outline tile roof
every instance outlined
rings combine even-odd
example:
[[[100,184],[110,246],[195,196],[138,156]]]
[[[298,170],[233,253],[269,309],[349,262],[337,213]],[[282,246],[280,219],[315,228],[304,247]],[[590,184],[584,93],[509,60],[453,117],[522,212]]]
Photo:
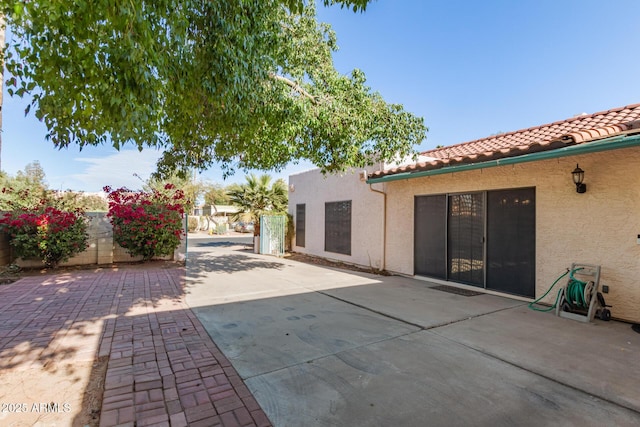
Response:
[[[373,178],[400,173],[435,169],[459,164],[474,163],[550,150],[592,141],[608,137],[635,129],[640,129],[640,103],[591,114],[584,114],[565,120],[508,133],[499,134],[476,140],[423,152],[419,154],[434,159],[395,167],[372,173]]]

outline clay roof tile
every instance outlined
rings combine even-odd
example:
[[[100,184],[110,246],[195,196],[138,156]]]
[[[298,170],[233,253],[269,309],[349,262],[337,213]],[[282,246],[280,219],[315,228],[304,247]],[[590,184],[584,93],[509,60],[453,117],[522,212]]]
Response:
[[[404,167],[375,172],[371,175],[380,176],[393,174],[409,170],[425,170],[437,168],[453,163],[472,163],[479,159],[486,160],[503,157],[521,155],[530,152],[557,148],[558,144],[563,145],[569,145],[582,143],[614,135],[627,130],[640,128],[640,104],[633,104],[591,114],[582,114],[565,120],[512,132],[503,133],[467,142],[426,151],[419,154],[437,159],[428,162],[416,163]]]

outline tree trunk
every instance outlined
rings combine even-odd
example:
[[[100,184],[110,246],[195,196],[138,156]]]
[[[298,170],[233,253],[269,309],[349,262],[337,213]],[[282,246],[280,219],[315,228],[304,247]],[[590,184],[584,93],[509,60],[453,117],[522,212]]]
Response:
[[[254,220],[254,237],[256,237],[260,236],[260,220],[258,216],[258,220]]]
[[[259,254],[260,252],[260,236],[254,236],[254,253]]]
[[[2,165],[1,161],[2,155],[2,137],[3,129],[2,124],[3,108],[3,97],[4,75],[4,57],[0,55],[0,172],[2,169]],[[4,49],[5,41],[5,23],[4,16],[0,13],[0,51]]]

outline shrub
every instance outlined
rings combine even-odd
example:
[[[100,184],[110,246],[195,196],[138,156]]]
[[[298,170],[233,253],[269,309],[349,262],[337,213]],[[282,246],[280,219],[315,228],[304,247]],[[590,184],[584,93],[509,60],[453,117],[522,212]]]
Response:
[[[225,234],[227,231],[227,224],[225,223],[221,223],[223,224],[216,224],[215,230],[215,234]]]
[[[196,217],[190,216],[188,217],[187,226],[188,232],[194,232],[198,229],[199,225],[199,219]]]
[[[113,227],[115,241],[127,251],[131,256],[142,256],[144,261],[157,257],[171,255],[180,243],[180,239],[183,233],[182,218],[184,211],[184,193],[172,184],[166,184],[163,192],[154,189],[150,192],[133,192],[125,188],[114,190],[109,187],[104,187],[104,191],[108,193],[109,205],[108,216]]]
[[[295,227],[293,215],[287,212],[285,238],[285,251],[291,251],[291,247],[293,239],[295,235]]]
[[[87,221],[82,210],[66,211],[61,210],[47,204],[46,200],[41,200],[36,206],[23,208],[4,213],[0,218],[0,229],[9,234],[10,244],[13,248],[17,257],[25,259],[40,259],[48,267],[54,267],[86,249],[88,240],[87,229]]]

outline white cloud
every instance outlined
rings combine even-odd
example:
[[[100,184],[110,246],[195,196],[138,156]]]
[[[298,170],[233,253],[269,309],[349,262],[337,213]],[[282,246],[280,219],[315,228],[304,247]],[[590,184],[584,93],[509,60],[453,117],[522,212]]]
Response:
[[[143,183],[134,174],[138,175],[144,180],[148,179],[151,173],[156,170],[156,163],[161,154],[161,152],[150,149],[145,149],[141,152],[129,149],[131,150],[123,150],[102,158],[75,158],[74,161],[89,164],[83,172],[70,175],[64,178],[71,179],[79,184],[72,187],[87,191],[100,191],[104,186],[108,185],[114,188],[125,187],[133,189],[139,189]]]
[[[126,187],[132,189],[141,189],[142,181],[133,174],[141,176],[142,180],[147,180],[156,169],[156,163],[162,152],[147,148],[140,152],[134,149],[123,150],[100,157],[75,157],[69,166],[68,174],[61,176],[46,176],[50,188],[61,189],[70,189],[79,191],[94,192],[101,191],[104,186],[108,185],[113,188]],[[219,168],[213,167],[200,175],[200,179],[226,185],[236,182],[241,183],[245,182],[245,172],[239,171],[226,180],[222,180],[222,174]],[[265,173],[271,175],[273,179],[283,178],[287,182],[290,175],[316,167],[308,161],[302,161],[297,164],[291,164],[278,173],[271,171],[251,171],[258,175]]]

